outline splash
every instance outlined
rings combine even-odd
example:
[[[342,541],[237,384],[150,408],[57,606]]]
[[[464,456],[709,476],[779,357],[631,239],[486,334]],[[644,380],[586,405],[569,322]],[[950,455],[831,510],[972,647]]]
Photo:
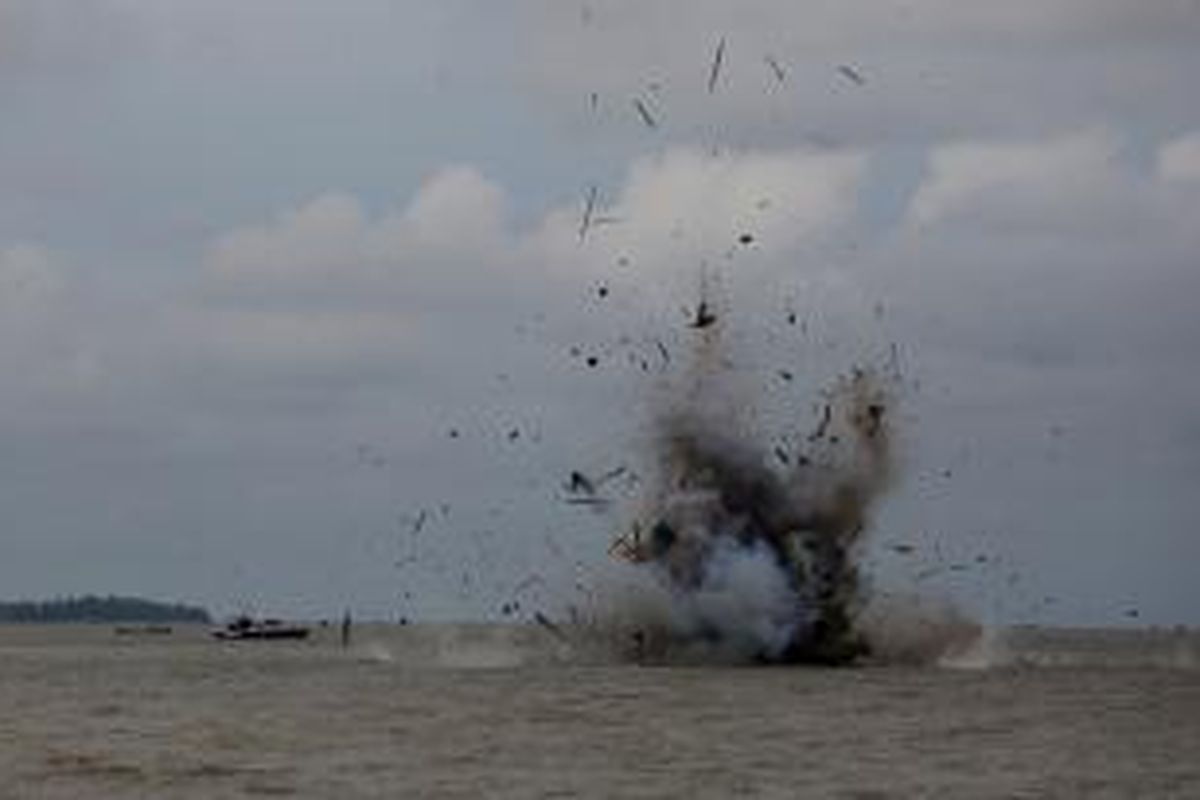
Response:
[[[869,653],[870,643],[857,622],[864,600],[857,556],[875,502],[889,485],[893,468],[887,385],[876,370],[856,367],[823,391],[816,426],[791,452],[763,446],[742,424],[746,405],[739,399],[737,380],[722,352],[718,324],[698,329],[692,369],[657,420],[653,444],[656,474],[640,515],[613,547],[613,553],[649,571],[668,597],[666,637],[691,645],[699,643],[740,658],[769,662],[850,663]]]

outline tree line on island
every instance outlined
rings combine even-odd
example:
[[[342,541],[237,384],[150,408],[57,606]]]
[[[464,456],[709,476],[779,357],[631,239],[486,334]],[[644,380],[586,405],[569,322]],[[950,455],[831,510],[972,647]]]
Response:
[[[65,597],[39,601],[26,601],[0,602],[0,623],[32,623],[36,624],[71,623],[211,623],[210,613],[205,608],[178,603],[165,603],[137,597],[84,595],[76,597]]]

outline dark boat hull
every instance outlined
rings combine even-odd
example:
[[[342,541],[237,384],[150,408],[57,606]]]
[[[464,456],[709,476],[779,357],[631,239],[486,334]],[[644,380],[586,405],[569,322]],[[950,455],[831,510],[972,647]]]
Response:
[[[251,640],[302,640],[307,638],[310,632],[308,628],[294,625],[244,625],[227,627],[213,631],[212,636],[220,640],[230,641]]]

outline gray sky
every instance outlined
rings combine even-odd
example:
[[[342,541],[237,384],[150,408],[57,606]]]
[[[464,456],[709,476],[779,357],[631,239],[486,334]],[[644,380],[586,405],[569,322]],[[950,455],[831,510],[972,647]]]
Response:
[[[638,0],[390,2],[0,0],[0,595],[124,591],[286,613],[487,616],[531,573],[547,581],[525,589],[531,602],[552,603],[612,568],[604,553],[624,511],[599,515],[563,504],[561,486],[570,471],[638,467],[664,379],[655,340],[683,356],[701,264],[721,289],[734,368],[761,416],[763,435],[807,421],[821,381],[896,344],[906,379],[899,401],[903,477],[879,511],[869,562],[879,587],[950,597],[989,620],[1081,623],[1200,622],[1200,507],[1192,500],[1200,475],[1200,103],[1200,4],[1191,0],[1054,0],[803,3]],[[596,223],[580,242],[580,218],[593,185]],[[722,38],[725,59],[710,93],[710,61]],[[784,366],[801,377],[786,389],[771,378]],[[926,577],[942,561],[971,568]],[[905,559],[886,546],[899,541],[918,547]]]

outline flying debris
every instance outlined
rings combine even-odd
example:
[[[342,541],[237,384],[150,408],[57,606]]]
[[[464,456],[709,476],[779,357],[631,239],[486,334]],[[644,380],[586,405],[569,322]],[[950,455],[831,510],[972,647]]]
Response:
[[[632,102],[635,109],[646,126],[652,129],[657,128],[657,122],[643,101],[639,98],[634,98]]]
[[[597,186],[591,185],[588,190],[585,199],[585,205],[578,233],[580,244],[584,241],[588,231],[592,223],[592,218],[597,198]]]
[[[560,627],[547,618],[541,611],[536,611],[534,614],[535,621],[552,635],[561,641],[567,641],[567,637]]]
[[[595,484],[585,475],[578,471],[571,471],[567,487],[567,491],[572,492],[583,492],[589,494],[595,494],[596,490]]]
[[[610,506],[612,501],[608,498],[600,496],[586,495],[567,498],[566,503],[569,505],[590,507],[597,510],[601,510],[606,509]]]
[[[597,482],[597,486],[602,486],[610,481],[622,476],[628,472],[628,468],[622,465],[614,468],[603,474],[599,478]]]
[[[725,37],[722,37],[719,42],[715,51],[709,74],[707,85],[707,90],[710,95],[714,92],[719,77],[723,62],[726,43]]]
[[[784,69],[777,59],[770,55],[764,56],[764,61],[768,66],[779,83],[783,83],[786,78],[786,73]]]
[[[695,329],[701,329],[708,328],[717,322],[717,316],[706,301],[701,300],[698,305],[694,316],[689,326]]]
[[[837,67],[838,73],[857,85],[862,86],[866,84],[866,79],[856,68],[843,64]]]
[[[593,479],[582,472],[577,470],[571,471],[565,489],[570,496],[565,501],[568,505],[587,506],[600,510],[607,508],[613,503],[612,499],[601,495],[600,490],[604,485],[627,473],[628,469],[624,466],[619,466]]]
[[[607,498],[599,495],[597,483],[580,471],[574,470],[570,474],[566,487],[568,495],[565,502],[569,505],[586,506],[599,510],[607,508],[611,501]]]
[[[822,414],[818,425],[808,437],[808,442],[815,442],[825,437],[829,428],[832,418],[832,409],[829,404],[825,404],[822,410]]]

